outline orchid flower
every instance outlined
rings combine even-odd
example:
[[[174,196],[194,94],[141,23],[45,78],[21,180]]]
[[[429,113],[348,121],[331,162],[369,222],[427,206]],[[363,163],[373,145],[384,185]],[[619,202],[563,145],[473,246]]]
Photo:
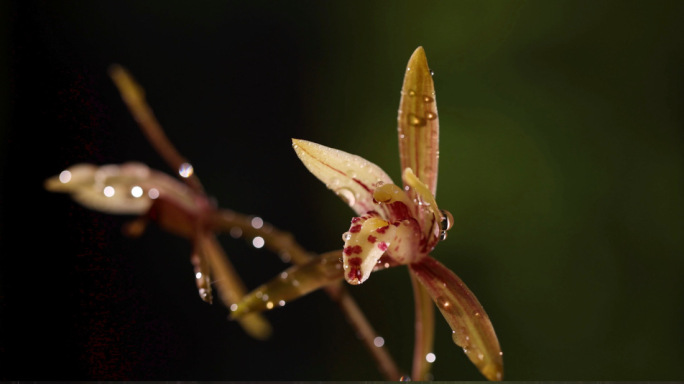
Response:
[[[238,318],[247,313],[265,309],[259,298],[265,295],[272,300],[292,299],[344,277],[352,285],[363,284],[375,270],[398,265],[407,265],[414,284],[417,326],[413,373],[414,379],[424,379],[429,369],[424,363],[426,354],[431,349],[433,334],[433,306],[426,304],[428,295],[437,306],[452,329],[454,342],[461,347],[469,358],[488,380],[501,380],[503,373],[502,352],[488,316],[474,295],[454,273],[429,255],[436,245],[446,238],[446,232],[453,225],[453,217],[448,211],[440,210],[435,199],[437,181],[439,128],[433,80],[423,48],[419,46],[410,58],[405,74],[398,116],[398,128],[403,187],[397,186],[380,167],[358,156],[308,141],[293,139],[293,146],[299,158],[309,170],[347,203],[358,215],[351,220],[351,227],[343,234],[342,267],[334,260],[340,252],[325,255],[318,261],[302,267],[293,267],[275,280],[258,288],[238,305],[233,317]]]

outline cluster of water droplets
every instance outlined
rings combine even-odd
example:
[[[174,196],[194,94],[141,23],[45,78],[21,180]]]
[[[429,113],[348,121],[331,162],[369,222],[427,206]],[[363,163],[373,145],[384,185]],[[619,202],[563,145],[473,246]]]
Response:
[[[426,106],[423,108],[419,108],[419,110],[425,110],[423,114],[409,113],[407,117],[409,125],[416,127],[421,127],[426,125],[428,121],[434,120],[438,118],[436,111],[432,110],[428,110],[430,104],[434,103],[434,92],[430,95],[422,95],[418,94],[415,90],[410,90],[406,93],[410,98],[421,97],[423,102]]]

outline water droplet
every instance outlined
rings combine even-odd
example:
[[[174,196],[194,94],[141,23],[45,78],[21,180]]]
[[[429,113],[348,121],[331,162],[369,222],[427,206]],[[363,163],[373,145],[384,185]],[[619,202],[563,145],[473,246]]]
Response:
[[[268,301],[269,297],[269,295],[267,294],[263,294],[262,296],[262,300],[264,301]]]
[[[408,115],[408,121],[410,125],[420,127],[420,126],[424,126],[426,123],[426,119],[411,113],[411,114]]]
[[[285,300],[280,300],[278,304],[279,304],[280,307],[285,306],[286,303]]]
[[[429,69],[429,72],[431,76],[434,76],[435,72],[433,70]]]
[[[235,311],[238,309],[238,305],[234,303],[235,304],[231,304],[230,309],[230,310],[234,312]]]
[[[133,186],[131,189],[131,195],[135,198],[140,198],[143,194],[143,189],[139,186]]]
[[[202,288],[199,289],[199,294],[202,299],[205,300],[208,295],[206,289]]]
[[[439,306],[443,308],[447,308],[450,306],[450,302],[445,298],[443,297],[439,297],[436,299]]]
[[[232,227],[229,232],[230,236],[236,239],[241,237],[243,232],[241,228],[237,227]]]
[[[350,240],[352,236],[350,232],[346,232],[342,235],[342,239],[345,243],[346,242]]]
[[[148,192],[148,197],[149,195],[150,199],[154,199],[153,200],[158,198],[160,194],[159,190],[158,190],[155,188],[151,188]]]
[[[258,249],[263,247],[265,245],[265,241],[262,237],[258,236],[252,240],[252,242],[253,246]]]
[[[379,336],[376,336],[373,342],[376,347],[381,347],[384,345],[385,341],[383,337]]]
[[[336,189],[335,193],[350,206],[354,206],[356,202],[356,197],[354,193],[351,189],[347,188],[341,188],[337,190]]]
[[[280,274],[280,278],[284,280],[288,278],[288,273],[285,271]]]
[[[447,232],[445,231],[440,231],[439,237],[440,241],[442,241],[446,240],[447,236]]]
[[[266,303],[266,308],[268,309],[272,309],[274,306],[273,302],[270,301]]]
[[[263,296],[263,292],[261,291],[257,291],[255,294],[255,295],[257,298],[261,298]]]
[[[193,174],[194,170],[193,166],[189,163],[184,163],[179,166],[178,172],[181,177],[186,178],[190,177]]]
[[[201,272],[197,272],[196,275],[196,279],[198,279],[198,280],[202,278],[202,274]]]
[[[426,354],[425,358],[428,363],[433,363],[436,359],[436,355],[434,353],[430,352],[431,353]]]
[[[107,197],[113,197],[115,193],[115,189],[111,186],[106,186],[103,190],[103,194]]]
[[[409,90],[408,93],[408,95],[412,97],[416,96],[416,92],[413,90]]]
[[[256,229],[259,229],[263,227],[264,223],[263,219],[259,217],[253,217],[251,221],[251,226]]]
[[[399,381],[410,382],[411,380],[410,376],[406,375],[399,377]]]
[[[442,217],[441,216],[440,228],[441,230],[446,231],[450,230],[453,226],[454,220],[453,215],[448,211],[444,209],[440,210]]]
[[[433,120],[437,118],[437,114],[433,112],[427,112],[426,114],[426,118],[429,120]]]
[[[483,360],[484,358],[484,357],[483,353],[479,352],[478,353],[478,358],[479,360]]]
[[[72,176],[71,172],[67,170],[65,170],[61,172],[59,176],[59,181],[64,184],[69,182],[71,180]]]
[[[429,96],[423,96],[423,101],[426,103],[430,103],[434,101],[434,98],[433,98]]]

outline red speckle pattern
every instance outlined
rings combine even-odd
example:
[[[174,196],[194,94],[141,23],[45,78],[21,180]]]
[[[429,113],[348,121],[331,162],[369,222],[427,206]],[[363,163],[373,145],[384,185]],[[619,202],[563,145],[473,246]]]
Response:
[[[368,241],[371,243],[375,243],[377,239],[377,238],[371,235],[368,236]]]
[[[354,233],[358,233],[361,229],[362,225],[358,224],[357,225],[353,225],[349,230],[349,232]]]
[[[360,254],[362,251],[362,247],[358,245],[354,245],[356,246],[349,246],[345,248],[344,249],[344,253],[349,256],[353,254]]]
[[[362,275],[360,268],[361,262],[362,262],[361,258],[358,257],[348,258],[348,263],[350,267],[350,270],[348,274],[349,279],[359,279],[363,276]]]
[[[376,231],[377,233],[384,234],[389,227],[389,225],[386,225],[386,226],[378,228]]]
[[[378,248],[382,251],[386,251],[388,247],[388,244],[385,242],[381,242],[378,244]]]

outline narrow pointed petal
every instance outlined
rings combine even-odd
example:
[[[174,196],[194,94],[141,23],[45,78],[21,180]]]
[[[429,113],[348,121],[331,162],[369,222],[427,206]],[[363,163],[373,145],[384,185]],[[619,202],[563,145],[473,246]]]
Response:
[[[418,47],[412,55],[408,63],[401,94],[401,98],[398,115],[399,147],[402,171],[407,168],[413,169],[417,177],[426,185],[434,196],[436,191],[439,149],[439,124],[436,105],[434,84],[423,47]]]
[[[232,309],[235,304],[242,300],[246,293],[246,289],[239,276],[234,269],[217,240],[213,234],[200,235],[200,250],[208,262],[220,298],[227,307]],[[272,328],[266,319],[261,315],[255,313],[244,317],[239,320],[240,324],[247,333],[254,338],[263,340],[269,337],[272,333]]]
[[[477,299],[462,281],[450,270],[434,259],[428,256],[419,262],[410,265],[410,269],[426,289],[449,324],[453,331],[453,341],[462,348],[471,361],[488,380],[501,380],[503,376],[503,363],[502,354],[499,343],[489,318]]]
[[[378,166],[358,156],[311,142],[303,140],[293,139],[293,147],[300,159],[311,173],[324,183],[349,205],[358,215],[373,210],[373,191],[378,184],[393,183],[389,176]]]
[[[231,317],[236,319],[240,319],[247,315],[275,308],[284,305],[288,302],[305,295],[319,288],[341,281],[343,277],[342,265],[340,261],[341,251],[332,251],[313,259],[304,265],[291,267],[272,280],[254,290],[246,296],[242,300],[233,311]]]
[[[415,320],[415,341],[412,374],[412,380],[417,381],[426,381],[432,364],[426,360],[427,354],[433,352],[434,336],[434,306],[430,297],[424,286],[418,282],[417,278],[411,270],[409,270],[414,294]]]

